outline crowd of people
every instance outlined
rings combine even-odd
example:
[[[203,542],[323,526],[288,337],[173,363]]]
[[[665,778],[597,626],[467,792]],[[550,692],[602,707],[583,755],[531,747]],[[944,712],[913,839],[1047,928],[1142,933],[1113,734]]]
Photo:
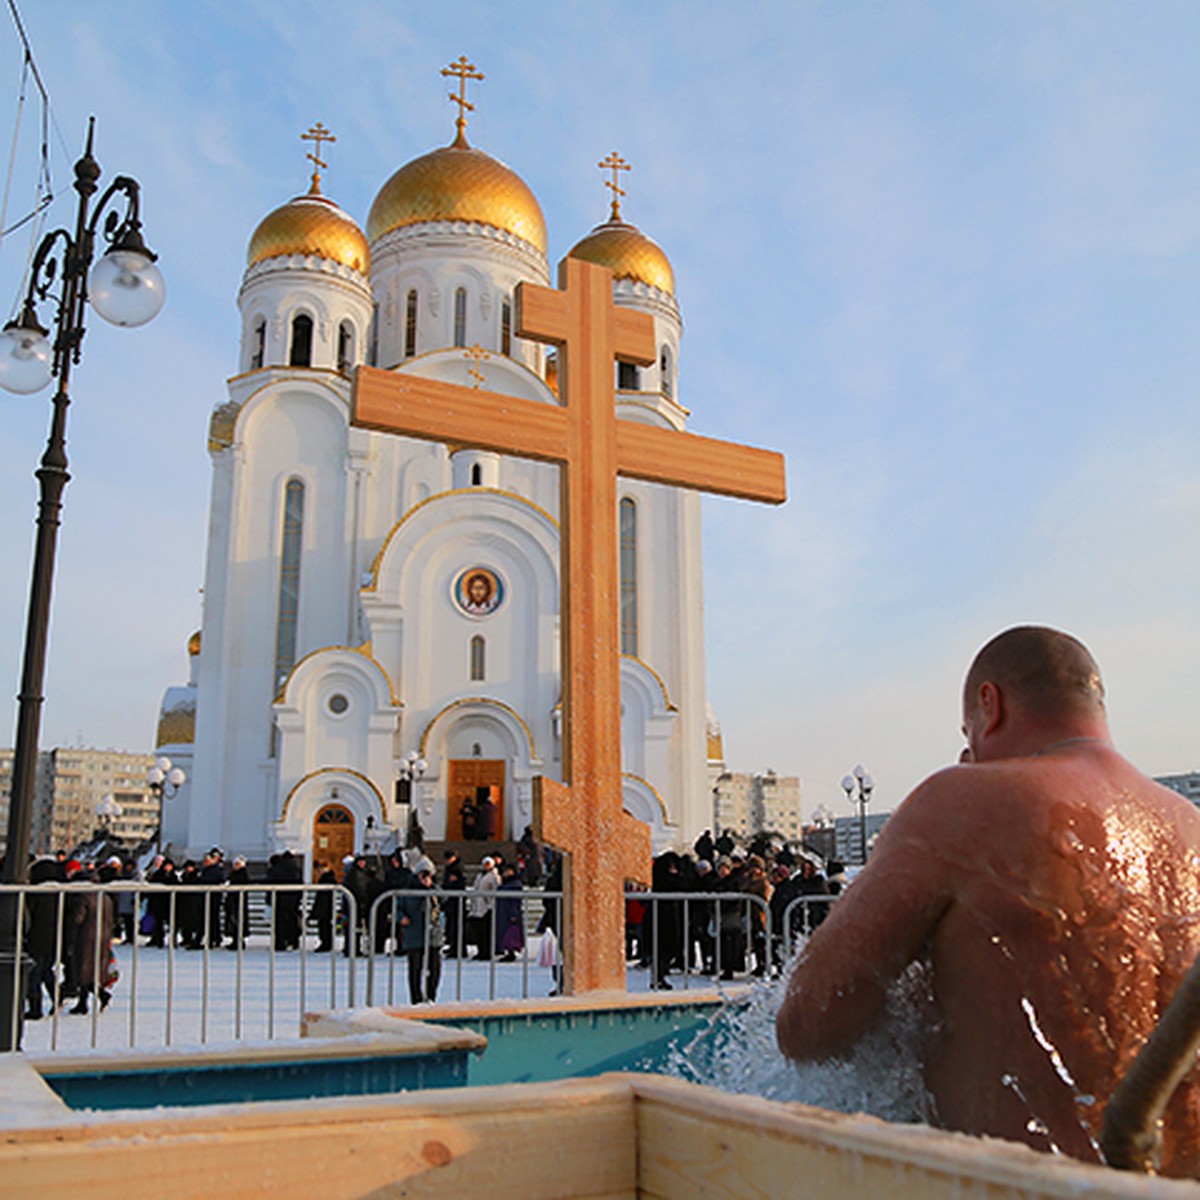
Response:
[[[130,930],[132,909],[120,904],[120,893],[81,889],[72,893],[32,890],[27,899],[23,951],[33,961],[25,980],[25,1020],[40,1020],[52,1005],[75,1001],[67,1011],[77,1015],[89,1012],[89,1000],[94,997],[101,1010],[108,1008],[117,974],[112,948],[115,932]],[[119,857],[111,857],[101,864],[83,864],[63,854],[42,858],[30,865],[31,884],[78,882],[114,883],[132,874]]]
[[[727,830],[716,841],[707,829],[694,845],[692,854],[667,851],[654,858],[648,898],[628,897],[626,905],[626,960],[651,969],[652,987],[670,990],[669,972],[688,970],[729,980],[749,973],[760,978],[779,970],[788,947],[801,935],[807,935],[826,917],[830,898],[838,894],[845,882],[844,865],[834,861],[824,864],[813,854],[776,843],[767,834],[753,838],[748,848],[741,847]],[[803,897],[814,898],[806,903],[793,903]]]
[[[114,855],[99,864],[71,860],[61,853],[32,863],[29,882],[149,882],[161,889],[30,895],[27,949],[35,964],[26,988],[26,1019],[41,1019],[50,1003],[74,1000],[69,1012],[87,1012],[90,997],[106,1008],[117,973],[113,945],[141,937],[145,946],[189,950],[245,948],[252,917],[262,922],[261,903],[252,908],[252,890],[240,885],[265,882],[266,927],[276,952],[299,950],[307,928],[316,935],[316,953],[366,954],[406,956],[411,1003],[436,1001],[443,959],[514,962],[525,952],[527,890],[544,889],[537,929],[555,943],[560,927],[562,859],[526,829],[510,856],[494,848],[476,864],[465,864],[455,849],[446,848],[439,873],[420,838],[385,855],[357,852],[337,862],[314,860],[310,885],[304,882],[303,860],[288,849],[273,855],[253,881],[245,856],[227,857],[219,846],[178,866],[170,855],[155,855],[142,872],[135,861]],[[654,859],[652,897],[627,901],[627,959],[652,970],[652,986],[670,989],[667,974],[684,968],[729,979],[748,972],[761,976],[778,968],[784,955],[780,934],[792,899],[799,895],[827,896],[838,891],[839,867],[832,863],[829,879],[808,856],[773,847],[765,837],[743,849],[726,833],[715,841],[707,830],[689,854],[668,852]],[[824,907],[791,911],[791,934],[809,931],[824,916]],[[561,986],[561,964],[557,953],[546,955],[556,988]],[[754,896],[771,910],[769,925],[763,908],[745,901]]]

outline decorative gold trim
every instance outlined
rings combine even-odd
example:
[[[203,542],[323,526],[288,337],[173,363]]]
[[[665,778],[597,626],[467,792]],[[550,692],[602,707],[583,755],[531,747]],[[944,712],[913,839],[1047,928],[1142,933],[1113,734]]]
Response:
[[[537,755],[533,735],[527,723],[519,713],[506,703],[492,698],[476,696],[460,698],[444,706],[427,724],[421,735],[420,744],[420,753],[423,758],[427,758],[429,741],[435,726],[442,717],[456,709],[474,705],[498,708],[508,713],[520,726],[524,732],[528,742],[530,759],[537,759]]]
[[[379,802],[381,819],[386,819],[385,801],[383,795],[373,781],[363,773],[348,767],[322,767],[303,776],[289,791],[278,819],[279,823],[284,823],[287,819],[290,806],[298,791],[311,780],[321,775],[334,774],[356,778],[367,785]]]
[[[657,671],[641,658],[633,655],[621,654],[621,659],[636,663],[645,669],[657,683],[661,691],[665,708],[670,712],[677,712],[678,708],[671,701],[664,681]]]
[[[670,819],[668,811],[664,801],[657,788],[643,777],[630,772],[622,772],[622,778],[632,780],[641,784],[649,790],[659,805],[663,817],[665,822],[669,823]]]
[[[404,707],[398,697],[392,680],[388,672],[371,651],[372,643],[368,641],[360,646],[351,646],[338,644],[319,647],[310,651],[294,664],[277,693],[273,703],[278,704],[283,702],[283,698],[292,679],[301,666],[314,657],[328,652],[341,651],[357,654],[365,658],[378,668],[387,685],[390,701],[394,706]]]
[[[391,542],[402,526],[428,505],[454,496],[467,495],[473,496],[488,495],[511,499],[523,504],[544,518],[555,530],[559,531],[559,522],[546,510],[531,500],[507,489],[476,487],[453,489],[432,495],[419,502],[395,523],[385,538],[370,567],[371,583],[360,588],[360,592],[375,592],[378,581],[378,570]]]

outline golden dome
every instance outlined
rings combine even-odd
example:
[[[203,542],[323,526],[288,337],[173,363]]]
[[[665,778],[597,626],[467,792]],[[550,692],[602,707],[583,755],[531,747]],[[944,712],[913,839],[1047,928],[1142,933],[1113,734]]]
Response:
[[[368,218],[367,233],[371,243],[394,229],[425,222],[460,221],[477,223],[505,231],[533,245],[544,256],[547,248],[546,226],[541,208],[530,189],[512,169],[484,152],[469,146],[461,133],[454,143],[419,157],[396,171],[377,194]]]
[[[192,744],[195,739],[195,725],[196,713],[194,703],[184,702],[160,714],[156,735],[155,749],[166,746]]]
[[[191,636],[188,641],[188,652],[189,656],[193,656],[199,655],[201,648],[201,631],[197,630]]]
[[[650,238],[632,225],[618,219],[609,219],[577,243],[567,256],[609,267],[616,279],[627,279],[644,283],[674,296],[674,276],[672,267],[664,251]]]
[[[315,188],[273,211],[259,224],[250,241],[247,254],[247,265],[251,266],[274,257],[294,254],[332,260],[366,275],[369,267],[369,251],[363,233],[353,219],[328,198],[320,194]]]

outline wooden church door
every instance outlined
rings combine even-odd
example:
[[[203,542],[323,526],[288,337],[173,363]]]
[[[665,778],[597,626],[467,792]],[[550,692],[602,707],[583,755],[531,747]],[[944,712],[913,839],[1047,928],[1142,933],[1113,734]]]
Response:
[[[493,840],[503,840],[507,837],[504,819],[504,793],[506,773],[506,763],[504,759],[494,760],[471,758],[449,761],[447,829],[446,838],[449,842],[463,840],[461,805],[466,798],[475,799],[479,787],[493,788],[492,797],[496,805]]]
[[[314,819],[312,860],[323,861],[333,869],[340,879],[342,874],[341,864],[344,857],[353,854],[355,849],[355,824],[353,814],[342,805],[330,804],[319,810]]]

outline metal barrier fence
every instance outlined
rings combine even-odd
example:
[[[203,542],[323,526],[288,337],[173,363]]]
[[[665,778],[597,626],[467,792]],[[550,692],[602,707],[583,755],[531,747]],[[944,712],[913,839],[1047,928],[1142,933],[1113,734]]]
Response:
[[[295,1037],[307,1009],[404,1004],[425,999],[430,976],[441,1001],[531,997],[562,986],[560,943],[568,916],[561,893],[538,890],[450,891],[420,888],[383,892],[366,908],[341,884],[198,884],[177,886],[123,882],[0,885],[0,902],[16,908],[16,958],[33,960],[25,979],[16,970],[0,974],[0,1010],[10,1024],[8,1045],[45,1050],[149,1046]],[[684,989],[706,982],[772,975],[790,958],[796,938],[814,929],[833,897],[801,896],[789,903],[775,929],[769,904],[747,893],[626,893],[626,958],[649,972],[649,988],[673,988],[667,976],[681,975]],[[127,938],[112,949],[119,924]],[[419,978],[422,994],[404,990]]]
[[[2,902],[15,906],[16,960],[31,959],[24,981],[16,969],[0,981],[7,994],[1,1007],[10,1022],[7,1045],[19,1046],[23,1023],[49,1016],[49,1035],[37,1040],[51,1050],[61,1048],[65,1000],[75,999],[71,1013],[91,1016],[85,1045],[100,1045],[99,1020],[121,980],[119,1012],[128,1030],[126,1045],[173,1045],[181,1032],[188,1041],[209,1042],[213,1013],[221,1012],[220,1034],[234,1042],[253,1037],[295,1036],[299,1015],[310,1002],[354,1007],[359,989],[355,947],[349,947],[351,961],[340,968],[334,955],[320,968],[303,930],[304,919],[326,897],[330,913],[346,912],[355,923],[357,907],[353,893],[338,885],[272,884],[205,884],[174,886],[123,881],[108,883],[51,883],[0,886]],[[269,912],[266,954],[247,945],[250,903],[255,894],[265,896]],[[120,963],[112,948],[123,901],[132,903],[132,935],[123,943]],[[280,952],[293,946],[300,951],[295,966],[284,969]],[[233,957],[216,955],[228,935]],[[199,961],[192,965],[180,951],[199,951]],[[280,1022],[295,1015],[297,1022],[283,1033]],[[81,1043],[77,1035],[69,1039],[73,1049]]]

